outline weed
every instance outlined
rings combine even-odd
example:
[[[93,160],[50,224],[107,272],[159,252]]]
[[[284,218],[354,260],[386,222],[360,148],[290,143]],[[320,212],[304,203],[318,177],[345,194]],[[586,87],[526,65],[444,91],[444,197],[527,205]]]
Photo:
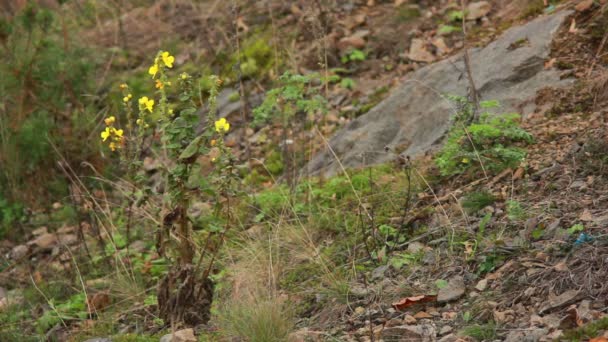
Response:
[[[294,321],[293,314],[284,302],[276,298],[266,299],[257,298],[248,301],[237,301],[228,303],[219,313],[218,321],[222,332],[227,338],[238,338],[253,342],[279,342],[286,341],[289,334],[292,330],[294,325]]]
[[[435,161],[442,175],[449,176],[462,173],[468,170],[481,168],[492,171],[497,172],[509,167],[516,167],[523,161],[526,155],[526,150],[515,145],[522,143],[532,143],[533,137],[519,126],[519,115],[515,114],[492,115],[488,113],[482,113],[478,123],[472,123],[465,128],[465,124],[473,118],[472,106],[462,98],[454,97],[461,109],[456,118],[454,126],[450,129],[446,143],[436,156]],[[496,103],[486,103],[481,105],[486,108],[496,106]]]
[[[489,322],[482,325],[471,325],[466,327],[460,331],[460,335],[465,336],[471,337],[478,341],[493,341],[496,337],[496,324],[493,322]]]
[[[367,55],[364,51],[357,49],[352,49],[347,52],[341,57],[341,63],[346,64],[350,62],[361,62],[366,60],[367,59]]]
[[[559,340],[577,342],[582,341],[586,341],[592,338],[598,337],[602,332],[608,329],[608,317],[604,317],[596,321],[590,322],[583,326],[569,331],[565,331],[563,337]]]
[[[479,191],[473,192],[466,196],[462,202],[462,206],[469,214],[478,212],[480,210],[488,206],[493,204],[496,200],[495,196],[489,192],[484,190],[485,191]]]
[[[512,221],[521,221],[525,219],[527,215],[522,205],[519,201],[513,200],[508,200],[506,203],[506,207],[507,217]]]

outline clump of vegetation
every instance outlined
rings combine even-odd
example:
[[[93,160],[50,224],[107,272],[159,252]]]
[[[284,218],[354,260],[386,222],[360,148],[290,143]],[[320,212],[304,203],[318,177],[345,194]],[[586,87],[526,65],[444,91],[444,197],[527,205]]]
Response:
[[[218,319],[224,335],[230,338],[238,338],[245,339],[252,342],[277,342],[286,341],[294,326],[294,322],[293,311],[283,302],[279,299],[275,298],[273,299],[262,299],[250,300],[254,302],[249,304],[246,300],[231,302],[221,310]]]
[[[444,146],[436,156],[435,161],[442,175],[449,176],[472,170],[475,171],[480,169],[498,172],[506,168],[519,166],[524,160],[526,156],[526,151],[520,145],[533,142],[533,137],[519,126],[520,115],[516,114],[509,114],[495,115],[485,112],[480,115],[479,121],[468,124],[473,118],[473,107],[462,98],[453,97],[461,106],[461,112],[457,114],[454,125],[449,131],[447,140]],[[481,108],[491,108],[498,105],[494,102],[483,102]]]
[[[494,322],[490,322],[482,325],[471,325],[464,328],[460,333],[460,335],[474,338],[477,341],[490,341],[495,339],[497,334],[496,333],[496,325]]]
[[[475,213],[484,208],[492,204],[496,201],[496,197],[488,191],[480,191],[476,192],[473,192],[467,195],[462,202],[463,208],[469,213]]]
[[[53,143],[67,160],[78,158],[82,160],[93,151],[89,146],[75,143],[85,139],[95,123],[80,94],[92,92],[91,75],[95,61],[87,50],[78,46],[66,36],[54,12],[28,2],[27,6],[11,20],[0,18],[0,48],[3,58],[0,69],[0,146],[0,195],[15,202],[39,205],[46,200],[55,200],[64,193],[53,193],[49,197],[47,184],[60,180],[59,175],[52,172],[55,153],[51,147]],[[67,184],[63,183],[59,190],[67,192]],[[79,118],[72,121],[65,118]],[[63,134],[69,130],[71,134]]]

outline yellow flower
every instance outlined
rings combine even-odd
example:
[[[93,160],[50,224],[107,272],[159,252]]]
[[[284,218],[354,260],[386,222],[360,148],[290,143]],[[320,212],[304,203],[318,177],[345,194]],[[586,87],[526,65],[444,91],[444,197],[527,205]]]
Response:
[[[124,133],[122,129],[121,129],[116,130],[115,128],[114,132],[117,137],[121,138],[123,137],[123,133]]]
[[[215,122],[215,128],[216,132],[220,133],[223,132],[228,132],[230,127],[230,125],[225,118],[221,118]]]
[[[180,77],[181,77],[182,80],[186,80],[189,76],[188,74],[184,72],[185,73],[182,73]]]
[[[110,135],[111,135],[110,128],[108,127],[107,126],[105,130],[101,132],[101,137],[104,142],[105,142]]]
[[[215,146],[216,144],[216,140],[214,139],[212,140],[211,140],[210,144],[211,146]]]
[[[170,53],[165,51],[166,52],[162,52],[161,57],[163,61],[163,62],[168,68],[172,68],[175,60],[174,56],[171,56]]]
[[[469,163],[469,159],[467,158],[463,158],[462,161],[462,163],[466,164]]]
[[[168,111],[169,115],[173,115],[174,111],[173,109],[169,109]]]
[[[144,96],[139,99],[139,106],[141,110],[146,109],[150,112],[153,112],[154,100]]]
[[[120,84],[119,88],[123,90],[127,88],[128,87],[127,84],[123,83],[124,84]]]
[[[110,142],[109,146],[111,150],[112,151],[116,151],[116,149],[120,147],[120,145],[115,143],[116,142]]]
[[[137,119],[136,122],[137,125],[141,126],[143,124],[143,120],[141,119]]]
[[[158,66],[156,63],[149,68],[148,73],[153,76],[151,77],[154,78],[158,72]]]
[[[109,116],[111,117],[106,118],[104,121],[107,126],[108,126],[112,125],[115,121],[116,120],[114,116]]]
[[[123,99],[123,102],[128,102],[129,101],[129,97],[127,96],[126,95]]]
[[[158,89],[162,89],[164,86],[163,82],[159,80],[156,80],[155,88],[156,87]]]

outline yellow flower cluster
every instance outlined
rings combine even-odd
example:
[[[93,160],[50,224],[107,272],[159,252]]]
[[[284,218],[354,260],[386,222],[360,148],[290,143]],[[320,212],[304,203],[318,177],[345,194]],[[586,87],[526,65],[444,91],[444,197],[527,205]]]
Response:
[[[154,105],[155,101],[152,99],[147,98],[149,97],[143,96],[145,97],[141,97],[138,101],[140,110],[146,110],[146,109],[150,112],[154,111],[153,110]]]
[[[219,120],[215,121],[215,128],[216,132],[220,133],[224,133],[229,131],[230,127],[230,125],[225,118],[220,118]]]
[[[160,67],[164,65],[165,67],[172,68],[175,60],[174,56],[170,55],[170,53],[166,51],[164,51],[160,53],[160,59],[159,57],[155,58],[154,64],[149,68],[148,73],[153,76],[151,78],[155,78],[158,72]],[[164,64],[160,64],[161,61]]]
[[[106,125],[105,130],[101,132],[101,136],[103,143],[110,139],[109,146],[112,151],[116,151],[117,149],[121,148],[124,142],[123,131],[122,129],[117,129],[113,126],[116,120],[114,116],[111,116],[103,120]]]

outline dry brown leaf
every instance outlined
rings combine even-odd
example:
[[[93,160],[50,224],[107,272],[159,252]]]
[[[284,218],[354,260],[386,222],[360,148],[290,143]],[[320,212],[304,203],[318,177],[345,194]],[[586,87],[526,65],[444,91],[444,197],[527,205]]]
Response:
[[[592,338],[588,341],[591,342],[608,342],[608,338],[601,336],[599,337]]]
[[[569,30],[570,33],[575,33],[579,30],[576,27],[576,22],[574,18],[571,21],[570,27]]]
[[[422,295],[418,296],[408,297],[402,299],[399,301],[392,304],[392,307],[396,310],[403,310],[413,305],[418,304],[437,301],[436,300],[437,296],[435,295]]]
[[[580,220],[585,221],[593,221],[593,216],[589,210],[587,209],[585,209],[579,218]]]
[[[594,0],[584,0],[580,2],[575,6],[576,11],[583,12],[589,9],[593,4]]]

